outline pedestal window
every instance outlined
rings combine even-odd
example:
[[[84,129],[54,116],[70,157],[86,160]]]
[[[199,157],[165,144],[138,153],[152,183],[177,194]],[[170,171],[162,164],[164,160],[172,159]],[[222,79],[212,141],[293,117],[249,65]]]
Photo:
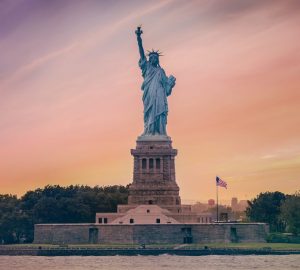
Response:
[[[148,159],[144,158],[142,160],[142,169],[145,170],[146,170],[147,166],[147,160]]]
[[[157,158],[156,161],[156,169],[159,170],[160,170],[161,166],[161,162],[160,158]]]
[[[153,169],[154,167],[154,159],[150,158],[149,161],[149,169]]]

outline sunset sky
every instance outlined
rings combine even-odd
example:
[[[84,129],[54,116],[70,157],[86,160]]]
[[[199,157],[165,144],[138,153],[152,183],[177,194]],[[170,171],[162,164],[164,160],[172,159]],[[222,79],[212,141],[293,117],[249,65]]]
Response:
[[[250,0],[147,1],[7,0],[0,0],[0,194],[11,193],[20,196],[29,190],[51,184],[113,185],[118,184],[126,185],[132,181],[133,160],[129,150],[135,147],[135,139],[143,132],[143,110],[141,85],[142,81],[141,72],[138,67],[139,54],[134,31],[137,25],[142,24],[144,32],[142,37],[145,49],[159,49],[164,53],[159,62],[168,75],[173,74],[178,81],[169,100],[168,134],[172,137],[174,148],[179,149],[176,161],[176,174],[183,202],[202,201],[215,197],[215,175],[219,176],[228,183],[228,189],[219,190],[221,201],[227,201],[233,196],[249,200],[261,192],[278,190],[289,194],[300,189],[300,1]]]

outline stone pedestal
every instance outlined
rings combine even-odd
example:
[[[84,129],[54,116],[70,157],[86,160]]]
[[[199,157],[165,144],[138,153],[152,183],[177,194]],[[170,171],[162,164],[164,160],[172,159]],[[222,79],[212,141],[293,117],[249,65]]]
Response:
[[[133,181],[129,189],[128,205],[155,204],[162,206],[180,206],[181,202],[179,194],[179,188],[176,182],[175,175],[175,157],[177,154],[177,150],[172,148],[172,142],[169,136],[138,136],[136,148],[130,151],[134,158],[134,164]]]

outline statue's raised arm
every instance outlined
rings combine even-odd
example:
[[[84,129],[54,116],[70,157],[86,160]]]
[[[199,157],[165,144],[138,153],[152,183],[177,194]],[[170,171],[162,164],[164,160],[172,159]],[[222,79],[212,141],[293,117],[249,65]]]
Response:
[[[142,43],[142,39],[141,36],[143,32],[141,29],[141,26],[138,26],[135,32],[137,36],[137,40],[139,48],[140,57],[141,59],[145,59],[145,55]]]

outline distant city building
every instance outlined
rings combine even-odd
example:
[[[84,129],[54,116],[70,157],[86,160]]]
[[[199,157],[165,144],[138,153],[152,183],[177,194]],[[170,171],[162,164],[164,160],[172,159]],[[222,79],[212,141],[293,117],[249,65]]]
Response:
[[[231,205],[232,211],[237,211],[238,207],[238,199],[235,197],[234,196],[231,200]]]
[[[248,200],[240,200],[238,205],[239,207],[239,211],[245,211],[248,206]]]
[[[198,202],[194,204],[191,206],[192,210],[192,212],[194,212],[198,214],[202,213],[206,213],[211,212],[211,207],[212,209],[215,205],[215,201],[214,199],[210,199],[209,198],[208,203],[204,203]]]
[[[238,201],[238,198],[234,197],[231,200],[231,207],[233,212],[241,212],[245,211],[248,206],[248,201],[246,200],[242,200]]]
[[[208,204],[197,202],[197,203],[191,206],[192,207],[192,211],[198,213],[202,213],[207,211],[209,207]]]
[[[213,199],[209,199],[208,201],[208,205],[211,207],[215,205],[215,200]]]

